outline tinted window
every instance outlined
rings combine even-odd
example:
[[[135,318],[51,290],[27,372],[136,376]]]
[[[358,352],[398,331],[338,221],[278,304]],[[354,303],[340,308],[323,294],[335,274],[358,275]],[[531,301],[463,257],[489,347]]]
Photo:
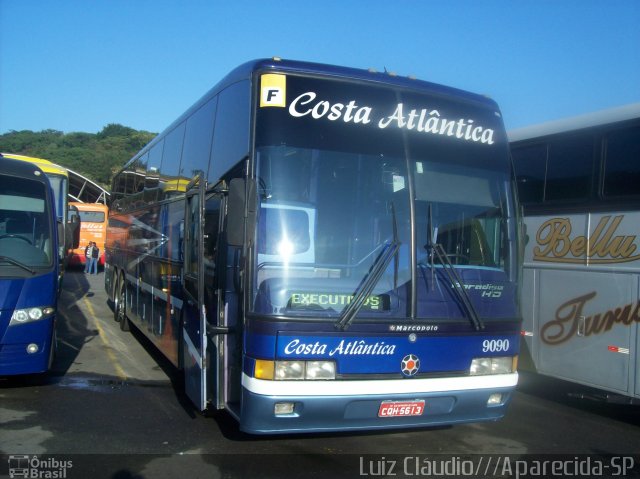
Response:
[[[546,144],[536,145],[514,148],[512,152],[517,179],[519,196],[522,203],[542,203],[544,195],[544,186],[546,167],[546,155],[547,151]]]
[[[222,91],[219,95],[211,159],[208,175],[209,181],[215,183],[222,175],[228,171],[247,154],[249,146],[249,132],[251,107],[249,97],[250,90],[248,81],[235,84]]]
[[[162,160],[161,175],[164,179],[171,179],[177,177],[179,172],[182,149],[185,129],[185,123],[183,122],[165,137]]]
[[[138,164],[137,166],[142,177],[142,187],[144,187],[144,178],[146,171],[148,167],[149,152],[148,151],[143,154],[143,156],[142,154],[138,160]]]
[[[213,133],[216,102],[216,97],[207,103],[198,110],[187,120],[185,138],[180,171],[180,177],[192,178],[195,171],[200,170],[206,174],[208,168],[212,137]]]
[[[133,174],[133,194],[143,191],[145,183],[146,169],[147,156],[146,155],[136,160],[132,166]]]
[[[604,178],[604,189],[603,191],[605,196],[636,196],[640,194],[640,126],[630,128],[616,131],[609,134],[606,139],[606,156]]]
[[[549,143],[547,174],[547,179],[545,191],[545,201],[564,200],[577,200],[587,198],[591,192],[593,165],[593,135],[581,135],[554,141]]]
[[[159,171],[161,167],[162,161],[162,156],[164,143],[164,139],[152,147],[149,154],[149,158],[147,164],[147,170],[149,171],[153,169]]]
[[[164,144],[164,140],[162,140],[152,147],[149,152],[146,164],[145,191],[144,197],[146,202],[152,202],[157,200],[157,189],[159,185],[159,176],[162,159],[162,155]]]
[[[105,213],[101,211],[85,211],[79,210],[79,215],[81,222],[103,223],[105,220]]]

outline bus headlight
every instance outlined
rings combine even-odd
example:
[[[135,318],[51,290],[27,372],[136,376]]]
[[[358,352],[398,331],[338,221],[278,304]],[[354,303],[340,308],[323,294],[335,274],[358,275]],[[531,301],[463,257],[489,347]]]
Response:
[[[24,324],[25,323],[47,318],[53,314],[55,310],[53,307],[31,307],[33,308],[16,309],[13,313],[10,321],[10,325]]]
[[[317,360],[307,361],[281,361],[255,360],[254,377],[258,379],[273,380],[331,380],[335,379],[336,371],[336,365],[334,361],[321,361]]]
[[[335,379],[335,362],[331,361],[308,361],[306,364],[305,379],[314,380],[328,380]]]
[[[506,374],[514,372],[517,366],[517,356],[514,357],[501,357],[479,358],[474,358],[471,363],[470,370],[469,369],[470,375],[481,375],[502,374]]]
[[[275,366],[275,380],[299,380],[304,379],[304,372],[305,368],[304,361],[276,361]]]

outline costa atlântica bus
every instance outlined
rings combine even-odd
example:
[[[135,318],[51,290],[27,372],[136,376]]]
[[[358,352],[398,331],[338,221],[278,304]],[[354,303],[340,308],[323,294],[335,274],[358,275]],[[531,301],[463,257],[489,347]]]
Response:
[[[519,234],[515,188],[506,135],[498,105],[486,97],[413,79],[356,69],[275,59],[253,61],[235,69],[126,164],[114,178],[107,235],[105,287],[115,306],[115,316],[124,330],[134,323],[184,374],[186,392],[198,408],[226,409],[248,433],[269,433],[414,427],[498,419],[503,416],[518,380],[516,371],[521,325],[518,306]]]

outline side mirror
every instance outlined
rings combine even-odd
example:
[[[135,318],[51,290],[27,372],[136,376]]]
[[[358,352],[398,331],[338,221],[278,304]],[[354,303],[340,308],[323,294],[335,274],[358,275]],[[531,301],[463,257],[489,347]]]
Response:
[[[65,228],[64,223],[59,218],[57,221],[57,228],[58,250],[58,254],[60,262],[65,259],[67,248],[67,244],[65,236]]]
[[[256,221],[256,186],[255,181],[251,180],[246,181],[241,178],[235,178],[230,181],[227,203],[227,232],[226,239],[229,246],[241,247],[244,243],[245,219],[247,231],[253,231]]]
[[[71,231],[72,239],[72,243],[71,248],[76,250],[79,246],[80,240],[80,223],[79,221],[75,221],[70,225],[69,226]]]

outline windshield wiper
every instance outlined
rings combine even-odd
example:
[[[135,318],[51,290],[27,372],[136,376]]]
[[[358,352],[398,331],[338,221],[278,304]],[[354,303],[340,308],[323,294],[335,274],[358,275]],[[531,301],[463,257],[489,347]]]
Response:
[[[36,271],[27,265],[7,256],[0,256],[0,261],[6,261],[27,271],[34,275],[36,274]]]
[[[393,224],[393,237],[391,241],[385,245],[367,273],[356,289],[353,297],[348,306],[344,308],[339,319],[336,323],[336,328],[345,331],[363,306],[380,279],[387,268],[391,260],[398,252],[400,245],[398,238],[396,214],[393,202],[391,202],[391,209]],[[394,270],[394,281],[395,283],[397,274]]]
[[[463,282],[447,254],[442,245],[436,242],[434,233],[432,230],[432,206],[429,202],[428,209],[428,235],[426,248],[429,252],[432,275],[432,284],[435,284],[435,277],[434,256],[437,256],[439,262],[443,265],[443,269],[452,285],[452,287],[465,309],[470,320],[476,331],[485,330],[485,326],[480,318],[470,298]]]
[[[448,257],[442,245],[438,243],[434,243],[431,245],[432,253],[433,251],[443,266],[446,274],[461,302],[466,310],[471,322],[477,331],[483,330],[485,327],[476,310],[458,273]]]

